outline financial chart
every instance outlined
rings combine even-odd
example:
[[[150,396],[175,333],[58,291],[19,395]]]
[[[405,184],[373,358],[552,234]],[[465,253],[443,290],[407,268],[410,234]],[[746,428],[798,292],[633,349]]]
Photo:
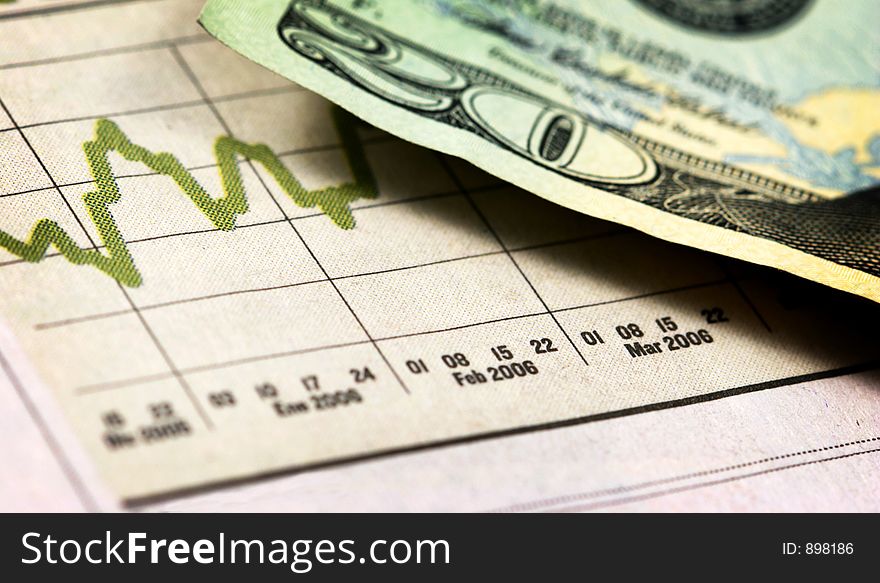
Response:
[[[0,317],[15,339],[1,363],[13,385],[35,377],[49,389],[105,480],[121,498],[132,501],[308,467],[668,409],[875,367],[880,353],[870,304],[775,272],[673,245],[613,224],[588,218],[511,187],[454,158],[414,146],[363,124],[330,103],[243,59],[200,31],[194,21],[201,2],[165,0],[125,5],[129,27],[108,26],[121,7],[109,4],[28,16],[71,32],[46,44],[14,18],[0,20],[3,49],[0,74]],[[9,356],[10,349],[27,357],[28,367]]]

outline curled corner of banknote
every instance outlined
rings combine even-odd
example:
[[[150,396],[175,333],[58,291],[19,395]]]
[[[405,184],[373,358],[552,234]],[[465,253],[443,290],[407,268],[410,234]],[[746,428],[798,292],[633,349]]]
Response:
[[[880,178],[880,42],[880,4],[867,0],[846,3],[767,0],[714,6],[710,12],[686,1],[621,0],[599,2],[418,0],[414,2],[318,0],[210,0],[199,19],[211,34],[243,55],[341,105],[372,124],[419,144],[461,157],[495,175],[554,202],[600,218],[612,220],[665,239],[776,268],[880,302],[880,204],[875,186]]]

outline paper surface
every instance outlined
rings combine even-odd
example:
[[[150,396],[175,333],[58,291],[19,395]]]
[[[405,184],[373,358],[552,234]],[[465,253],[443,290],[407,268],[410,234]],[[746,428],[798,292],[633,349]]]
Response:
[[[370,128],[354,126],[365,164],[334,121],[330,103],[248,62],[199,31],[194,21],[201,3],[168,1],[104,5],[1,21],[0,117],[0,230],[22,241],[45,219],[86,252],[112,257],[99,235],[112,224],[134,270],[102,269],[102,261],[72,261],[53,246],[39,263],[5,251],[0,259],[0,309],[4,390],[19,392],[33,414],[57,405],[66,421],[50,417],[44,428],[53,437],[68,423],[106,486],[121,500],[133,504],[350,461],[331,470],[265,482],[269,485],[304,479],[316,489],[297,503],[330,510],[332,497],[316,499],[317,492],[380,469],[397,468],[414,489],[421,481],[420,501],[400,495],[401,508],[497,509],[564,494],[646,482],[759,461],[762,468],[796,455],[810,461],[839,450],[853,457],[815,463],[828,473],[847,466],[835,490],[805,491],[802,504],[820,509],[848,502],[870,508],[878,468],[873,448],[878,431],[876,305],[811,284],[671,244],[569,211],[497,181],[463,163],[408,144]],[[264,144],[303,189],[278,183],[260,160],[238,162],[238,173],[219,175],[216,142],[225,135],[242,144]],[[521,480],[530,475],[542,484],[494,499],[481,489],[481,475],[510,479],[492,460],[501,447]],[[373,183],[376,187],[326,213],[301,193]],[[214,198],[238,192],[248,205],[219,223],[197,186]],[[115,186],[118,197],[102,211],[89,211],[90,194]],[[638,449],[637,462],[619,466],[605,452]],[[660,447],[670,437],[684,442],[698,427],[704,435],[689,448]],[[51,43],[28,42],[37,32],[76,31]],[[148,154],[160,156],[162,174],[142,162]],[[20,439],[40,441],[25,422]],[[338,508],[357,499],[336,491]],[[97,143],[116,147],[99,161]],[[74,444],[58,438],[61,460]],[[254,491],[224,504],[241,507]],[[375,476],[365,493],[382,490]],[[16,485],[37,475],[26,470]]]

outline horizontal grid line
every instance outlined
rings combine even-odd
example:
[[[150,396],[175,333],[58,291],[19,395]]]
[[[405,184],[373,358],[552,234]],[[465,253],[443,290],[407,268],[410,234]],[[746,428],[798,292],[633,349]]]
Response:
[[[305,154],[337,150],[341,148],[341,143],[333,143],[310,146],[277,152],[275,155],[282,158]],[[399,141],[397,137],[387,134],[361,140],[361,144],[366,146]],[[0,199],[49,190],[55,190],[54,186],[49,186],[10,193],[0,194]],[[114,179],[119,180],[155,176],[165,176],[157,172],[143,172],[139,173],[114,175]],[[189,172],[217,167],[218,163],[207,163],[183,168]],[[61,184],[57,184],[59,188],[78,186],[95,183],[94,179]],[[242,164],[245,160],[237,160],[237,164]]]
[[[561,312],[576,310],[630,301],[647,297],[672,293],[730,283],[728,279],[724,279],[688,286],[684,286],[643,294],[601,302],[580,305],[571,307],[561,308],[513,316],[463,325],[442,329],[377,338],[376,341],[382,341],[446,332],[500,322],[543,315],[547,316]]]
[[[154,0],[93,0],[89,2],[68,2],[53,6],[32,8],[27,8],[19,10],[5,11],[0,14],[0,20],[11,20],[29,18],[67,12],[72,12],[90,10],[103,7],[137,2],[156,1]]]
[[[146,375],[115,381],[90,385],[84,385],[75,389],[74,392],[79,395],[83,395],[93,393],[119,388],[123,388],[162,380],[175,378],[174,372],[169,372]]]
[[[621,299],[611,300],[551,310],[551,312],[556,313],[569,311],[618,303],[622,301],[627,301],[683,291],[724,284],[725,283],[731,283],[729,279],[723,278],[706,282],[673,288],[655,292],[650,292]]]
[[[306,147],[278,152],[276,156],[283,158],[297,155],[337,150],[341,148],[341,144],[337,143],[326,144]],[[139,173],[114,175],[114,179],[119,180],[155,176],[165,176],[157,172],[143,172]],[[51,186],[10,193],[0,194],[0,199],[49,190],[56,190]],[[362,145],[370,145],[391,142],[397,139],[393,136],[378,136],[376,137],[362,140]],[[189,172],[218,167],[217,163],[208,163],[183,168]],[[61,188],[91,184],[95,183],[94,179],[61,184],[57,185]],[[244,160],[237,160],[237,164],[242,164]]]
[[[208,228],[157,235],[124,241],[126,245],[134,245],[157,240],[216,232],[231,232],[252,227],[263,226],[326,216],[324,212],[315,212],[292,217],[288,219],[282,218],[237,225],[232,230],[225,230],[217,228]],[[358,211],[393,205],[451,196],[458,192],[442,192],[403,199],[363,205],[351,209],[353,213]],[[105,245],[98,245],[94,249],[104,249]],[[56,253],[51,256],[56,256],[60,253]]]
[[[153,310],[177,305],[252,293],[271,291],[312,284],[326,282],[326,279],[315,279],[301,282],[226,292],[163,302],[137,307],[141,312]],[[126,309],[57,321],[38,324],[33,327],[37,330],[43,330],[108,318],[135,313],[135,309]]]
[[[440,329],[417,332],[388,336],[375,339],[378,341],[387,341],[413,337],[449,332],[503,322],[520,319],[543,316],[549,316],[549,312],[545,311],[540,311],[499,318],[455,326]]]
[[[181,373],[191,374],[246,364],[267,360],[299,355],[328,350],[364,345],[369,345],[373,343],[369,338],[364,340],[356,341],[306,348],[263,355],[259,355],[231,360],[223,363],[214,363],[181,369]]]
[[[436,260],[422,263],[415,265],[390,268],[368,272],[332,277],[328,278],[327,281],[336,281],[377,275],[397,272],[438,265],[492,256],[501,253],[501,251],[487,251],[458,257]]]
[[[206,105],[202,99],[178,102],[120,111],[86,115],[82,116],[24,124],[20,125],[20,129],[25,130],[39,127],[84,121],[96,120],[103,118],[114,118],[199,107]],[[228,95],[214,100],[221,102],[227,102],[244,99],[282,94],[292,94],[304,91],[302,87],[291,85],[291,87],[281,87],[266,89],[261,89]],[[18,128],[12,127],[1,129],[0,133],[14,131]]]
[[[138,309],[143,312],[176,305],[216,299],[223,297],[281,289],[325,282],[336,281],[415,269],[431,266],[498,255],[506,252],[502,249],[495,250],[399,267],[311,280],[282,285],[231,291],[153,304],[139,305]],[[135,310],[115,310],[107,312],[55,321],[34,324],[34,330],[44,330],[120,316],[132,313]],[[582,241],[588,241],[618,235],[619,231],[602,234],[587,235],[578,239],[568,239],[554,243],[543,243],[509,250],[512,252],[525,251],[533,249],[545,248],[554,245],[564,245]],[[244,225],[239,228],[243,228],[283,223],[296,219],[283,219],[275,221]],[[214,230],[194,232],[196,233],[213,232]]]
[[[603,302],[555,310],[543,311],[523,314],[440,329],[374,338],[346,343],[319,346],[289,351],[259,355],[187,368],[180,368],[178,372],[183,375],[241,365],[250,363],[344,347],[370,344],[420,336],[442,333],[514,320],[544,316],[548,317],[554,313],[629,301],[650,296],[672,293],[716,285],[729,284],[730,280],[723,280],[675,288]],[[74,392],[80,395],[127,387],[150,382],[160,375],[150,375],[100,384],[86,385],[75,388]],[[162,378],[172,378],[171,373],[163,373]]]
[[[353,213],[358,211],[393,205],[409,203],[450,196],[461,195],[459,191],[446,191],[439,193],[435,193],[402,199],[363,204],[352,208]],[[137,244],[142,242],[188,235],[222,231],[221,229],[211,228],[198,230],[173,233],[125,241],[125,245]],[[315,212],[301,215],[287,219],[280,219],[240,225],[236,226],[234,230],[257,226],[267,225],[289,221],[295,221],[326,216],[324,212]],[[23,259],[14,259],[6,261],[0,261],[0,267],[29,263]],[[506,188],[510,185],[502,184],[482,187],[480,191],[488,191]],[[55,251],[44,254],[43,259],[55,258],[63,255],[59,252]],[[104,244],[93,247],[98,250],[105,249]],[[126,177],[147,176],[146,174],[128,176]],[[53,187],[39,190],[55,190]],[[58,185],[62,188],[69,185]]]
[[[125,241],[125,245],[135,245],[143,243],[172,238],[201,234],[217,232],[232,232],[217,228],[207,228],[188,231],[163,234]],[[233,231],[254,227],[265,226],[275,224],[284,223],[285,219],[279,219],[236,225]],[[102,245],[95,248],[97,249],[103,249],[106,247]]]
[[[632,228],[617,228],[610,230],[592,234],[536,244],[517,247],[508,247],[508,250],[512,253],[535,250],[553,246],[571,244],[597,239],[612,237],[636,233]]]
[[[184,231],[134,239],[124,241],[126,245],[136,245],[141,243],[164,239],[216,232],[233,232],[241,229],[282,223],[326,216],[322,211],[298,216],[287,219],[282,218],[238,225],[229,231],[217,228],[198,229],[189,231]],[[460,194],[454,190],[449,192],[435,193],[428,195],[365,205],[353,208],[352,212],[412,202],[417,202],[436,198],[449,197]],[[25,259],[17,259],[0,263],[0,267],[17,264],[26,263]],[[58,251],[45,254],[45,258],[58,257],[62,254]],[[100,250],[105,249],[105,245],[96,245],[93,249]]]
[[[7,63],[0,65],[0,71],[55,64],[122,54],[144,52],[155,49],[168,48],[177,45],[185,45],[211,41],[215,39],[203,33],[195,33],[197,34],[130,45],[100,49],[67,55]]]
[[[191,374],[268,360],[340,348],[372,344],[368,338],[364,340],[314,347],[247,357],[192,367],[177,369],[182,375]],[[99,383],[77,387],[74,391],[77,395],[83,395],[132,386],[175,377],[172,372],[141,376],[131,379],[125,379],[103,383]]]

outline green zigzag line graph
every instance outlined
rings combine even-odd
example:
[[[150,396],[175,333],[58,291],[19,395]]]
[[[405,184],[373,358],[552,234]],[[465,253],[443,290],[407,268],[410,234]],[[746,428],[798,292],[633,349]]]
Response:
[[[106,250],[106,255],[95,249],[82,249],[56,222],[45,218],[36,223],[27,239],[21,241],[0,229],[0,246],[27,262],[38,262],[44,259],[50,245],[55,247],[67,260],[76,265],[92,265],[128,287],[139,287],[144,281],[108,207],[122,199],[110,162],[109,154],[114,151],[127,160],[142,163],[156,173],[170,177],[217,229],[227,231],[234,230],[237,216],[248,211],[248,203],[237,159],[238,155],[262,165],[294,203],[303,208],[319,207],[340,229],[352,229],[355,223],[350,207],[352,201],[363,198],[374,198],[378,195],[374,176],[366,160],[363,148],[355,133],[354,118],[334,107],[334,121],[354,179],[349,183],[308,191],[266,145],[245,143],[229,136],[218,137],[213,147],[224,195],[214,199],[174,155],[166,152],[153,152],[131,142],[124,132],[112,121],[101,119],[96,122],[94,139],[83,144],[86,161],[97,188],[85,194],[82,200]]]

